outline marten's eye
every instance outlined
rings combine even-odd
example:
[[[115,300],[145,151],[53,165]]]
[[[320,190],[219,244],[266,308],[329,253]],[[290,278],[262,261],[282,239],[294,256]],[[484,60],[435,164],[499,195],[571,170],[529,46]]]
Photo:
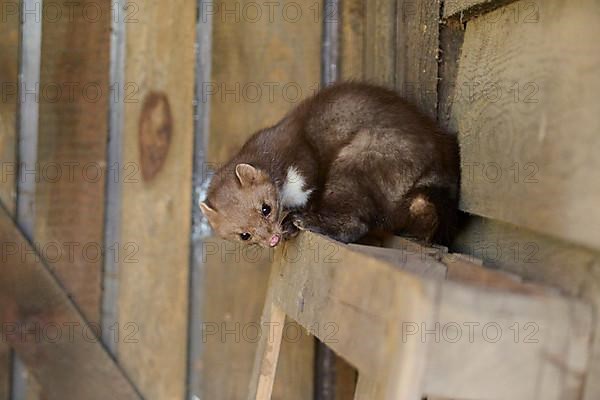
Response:
[[[251,234],[246,232],[247,233],[242,233],[240,234],[240,238],[244,241],[246,241],[250,239],[251,238]]]
[[[261,209],[263,216],[264,216],[266,217],[270,215],[271,211],[271,207],[267,204],[263,204]]]

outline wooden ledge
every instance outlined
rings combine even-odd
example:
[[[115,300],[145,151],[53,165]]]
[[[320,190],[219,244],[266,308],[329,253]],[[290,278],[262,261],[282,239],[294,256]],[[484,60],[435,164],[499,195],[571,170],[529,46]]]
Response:
[[[439,280],[441,264],[427,255],[405,255],[395,260],[390,250],[340,244],[318,235],[304,232],[294,241],[286,243],[275,256],[262,323],[281,327],[287,314],[356,367],[365,382],[372,382],[385,399],[416,398],[426,395],[454,398],[489,398],[491,392],[496,398],[560,400],[576,400],[585,378],[593,315],[590,307],[577,300],[546,292],[515,290],[506,278],[492,290],[481,282],[496,281],[485,273],[469,283]],[[282,332],[275,330],[263,336],[259,345],[249,399],[269,399]],[[468,269],[448,275],[470,275],[477,266],[467,264]]]

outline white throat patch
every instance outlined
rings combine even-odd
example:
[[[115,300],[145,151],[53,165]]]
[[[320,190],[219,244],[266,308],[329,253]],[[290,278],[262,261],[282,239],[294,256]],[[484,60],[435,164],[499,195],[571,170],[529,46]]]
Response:
[[[303,190],[306,182],[304,177],[299,172],[296,167],[292,166],[288,168],[286,179],[282,189],[282,207],[291,208],[303,207],[307,202],[309,197],[313,190]]]

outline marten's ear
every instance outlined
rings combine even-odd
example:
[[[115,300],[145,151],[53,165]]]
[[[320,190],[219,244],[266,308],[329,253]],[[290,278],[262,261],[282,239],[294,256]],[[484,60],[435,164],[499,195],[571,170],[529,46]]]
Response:
[[[204,215],[207,219],[211,225],[214,224],[218,216],[218,212],[212,208],[206,203],[201,201],[200,206],[200,207]]]
[[[260,172],[256,168],[251,165],[247,164],[238,164],[235,169],[236,175],[239,181],[242,186],[249,186],[255,183],[259,180],[260,176]]]

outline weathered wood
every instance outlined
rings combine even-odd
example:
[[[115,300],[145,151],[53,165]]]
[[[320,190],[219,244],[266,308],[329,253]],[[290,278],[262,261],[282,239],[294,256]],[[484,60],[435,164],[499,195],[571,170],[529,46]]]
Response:
[[[210,162],[223,163],[234,154],[254,131],[276,123],[289,110],[302,100],[318,90],[320,81],[320,59],[323,1],[302,4],[286,1],[280,4],[273,18],[268,18],[266,14],[257,21],[241,17],[236,21],[233,15],[226,16],[226,10],[241,9],[256,2],[228,0],[221,3],[213,17],[222,22],[215,24],[213,35],[213,80],[206,83],[200,100],[211,104],[211,137],[209,141],[208,155]],[[288,7],[302,7],[302,18],[293,22],[280,11]],[[320,17],[315,19],[315,11]],[[297,60],[302,60],[301,67]]]
[[[17,168],[17,112],[18,96],[19,40],[20,34],[18,12],[21,3],[10,0],[0,0],[0,8],[3,12],[4,19],[0,25],[0,70],[0,81],[3,86],[0,91],[3,97],[0,102],[0,201],[12,216],[16,212]],[[9,400],[11,383],[11,349],[4,341],[0,341],[0,400]],[[9,12],[11,7],[14,12]]]
[[[490,392],[499,398],[532,399],[578,399],[585,380],[592,326],[592,309],[579,301],[552,294],[525,295],[421,277],[402,269],[402,264],[393,264],[365,255],[356,248],[335,243],[317,235],[302,233],[295,242],[288,242],[275,258],[272,286],[274,304],[358,367],[360,373],[384,385],[384,398],[416,398],[425,394],[451,398],[488,398]],[[335,338],[313,327],[333,322],[336,328]],[[468,368],[456,368],[456,359],[461,359]],[[490,359],[502,361],[490,364]],[[490,333],[489,324],[496,330]]]
[[[320,70],[321,41],[323,18],[331,18],[330,14],[323,16],[323,2],[301,3],[286,1],[273,7],[275,12],[270,19],[267,8],[263,8],[262,18],[255,21],[241,15],[237,22],[232,12],[227,16],[225,11],[253,7],[256,2],[227,0],[214,8],[212,80],[203,83],[199,95],[201,104],[210,104],[210,132],[207,142],[207,169],[224,163],[235,153],[254,131],[275,123],[300,101],[317,90],[321,81]],[[222,260],[222,250],[215,254],[208,254],[204,266],[203,307],[204,321],[220,325],[225,322],[230,330],[239,322],[242,327],[258,323],[264,303],[271,261],[247,260],[232,261],[231,256]],[[257,343],[248,341],[234,342],[232,334],[224,342],[212,335],[205,344],[198,373],[203,385],[201,398],[241,399],[246,397]],[[284,338],[273,398],[285,400],[302,400],[311,398],[313,390],[314,339],[305,334],[294,344]],[[286,20],[282,11],[286,6],[290,16],[297,5],[302,9],[302,17],[297,21]]]
[[[493,10],[507,4],[516,1],[514,0],[444,0],[443,18],[457,17],[461,22]]]
[[[338,356],[335,361],[335,400],[353,400],[358,378],[358,373],[356,369],[344,359]]]
[[[417,341],[398,349],[395,333],[400,335],[399,315],[410,319],[427,313],[432,297],[426,296],[432,290],[428,284],[423,284],[410,274],[397,274],[396,268],[402,268],[401,263],[391,264],[367,256],[347,246],[310,234],[303,234],[297,241],[288,243],[276,257],[273,268],[277,268],[273,300],[290,316],[359,369],[359,373],[365,371],[372,377],[377,377],[390,385],[384,385],[386,396],[416,396],[421,391],[419,362],[422,347]],[[401,286],[404,290],[396,290],[396,284]],[[361,340],[367,334],[370,340]]]
[[[438,84],[438,101],[437,120],[439,125],[446,130],[450,129],[451,112],[454,100],[455,87],[458,71],[460,56],[464,39],[464,25],[457,20],[451,19],[442,21],[440,28],[440,58],[438,68],[439,81]],[[449,132],[455,135],[456,132]]]
[[[2,82],[0,108],[0,170],[1,174],[0,185],[0,200],[8,211],[14,214],[16,205],[16,189],[17,167],[16,163],[17,135],[18,75],[19,71],[19,37],[20,33],[18,11],[20,3],[10,0],[0,0],[0,7],[3,11],[4,20],[0,24],[0,55],[0,82]],[[10,8],[14,9],[14,14],[9,13]]]
[[[344,0],[341,2],[340,49],[340,75],[342,79],[347,80],[355,79],[359,80],[364,78],[365,68],[365,43],[366,37],[365,33],[366,27],[366,3],[362,0]]]
[[[440,338],[438,343],[434,338],[435,333],[430,333],[427,340],[430,344],[426,386],[428,394],[454,398],[486,398],[492,392],[495,398],[528,399],[579,399],[585,379],[592,328],[592,316],[590,308],[577,301],[567,301],[559,297],[550,297],[510,295],[504,292],[466,288],[453,283],[442,285],[438,318],[439,327],[429,327],[435,329]],[[461,359],[466,368],[456,368],[456,359]],[[466,327],[476,322],[471,334]]]
[[[275,305],[272,298],[274,285],[269,284],[264,307],[260,322],[261,330],[261,334],[256,351],[254,362],[253,371],[258,371],[258,374],[252,374],[248,391],[248,400],[270,400],[272,394],[274,382],[276,374],[285,321],[285,314],[279,307]],[[273,281],[276,270],[273,268],[269,282]]]
[[[365,78],[373,82],[394,87],[395,82],[396,60],[396,1],[392,0],[374,0],[365,2],[366,16],[364,58]]]
[[[592,71],[600,59],[595,38],[600,35],[600,3],[590,0],[575,3],[552,0],[529,2],[538,14],[521,14],[519,20],[500,9],[468,23],[463,47],[453,110],[453,126],[459,131],[462,159],[462,179],[461,208],[471,213],[515,224],[591,247],[600,248],[600,237],[597,233],[600,216],[596,206],[600,193],[600,185],[595,172],[600,169],[600,162],[593,149],[600,147],[600,119],[597,112],[600,102],[596,94],[600,87],[600,77]],[[507,7],[514,7],[523,4],[519,2]]]
[[[383,248],[353,244],[348,245],[349,249],[354,249],[362,253],[388,262],[394,265],[398,265],[407,271],[413,272],[421,276],[442,280],[446,278],[447,272],[447,267],[427,254],[436,250],[427,250],[418,244],[414,243],[415,248],[404,247],[400,249],[388,248]]]
[[[188,287],[193,137],[194,59],[196,2],[192,0],[180,0],[168,2],[150,0],[136,4],[135,22],[127,23],[125,74],[126,88],[123,135],[122,194],[121,246],[125,247],[120,261],[118,311],[119,326],[133,336],[137,343],[119,342],[117,348],[117,358],[146,399],[184,398],[186,393],[186,375],[188,315]]]
[[[434,119],[437,114],[437,105],[439,30],[440,0],[425,1],[399,0],[397,4],[397,15],[395,84],[402,96],[413,103],[424,113]]]
[[[40,117],[38,147],[38,160],[40,167],[39,181],[36,188],[36,217],[33,239],[43,248],[47,243],[56,242],[64,255],[69,254],[69,245],[73,245],[72,257],[65,256],[51,262],[53,253],[46,254],[47,263],[90,322],[99,322],[100,318],[104,204],[108,106],[112,99],[109,92],[109,69],[110,1],[90,1],[81,2],[81,7],[90,6],[99,7],[100,19],[93,23],[81,13],[73,13],[73,19],[61,18],[59,22],[44,25],[42,39],[42,66],[40,74]],[[71,98],[62,86],[77,81]],[[66,11],[69,1],[65,0],[55,4]],[[57,96],[50,88],[54,85],[61,86]],[[72,170],[66,169],[72,164]]]
[[[202,361],[198,366],[197,371],[203,378],[202,398],[247,398],[253,362],[258,343],[255,327],[260,326],[263,333],[269,328],[259,324],[267,290],[268,276],[265,280],[264,272],[269,273],[273,253],[263,250],[249,249],[222,240],[210,238],[204,241],[205,273],[205,282],[211,282],[204,287],[203,293],[206,298],[203,312],[204,318],[204,330],[202,338],[204,349]],[[306,399],[312,395],[314,354],[313,350],[313,339],[303,328],[288,325],[296,323],[287,320],[272,398],[284,400],[289,398]]]
[[[600,275],[597,270],[600,263],[600,253],[582,247],[567,243],[545,235],[541,235],[520,227],[482,218],[472,218],[456,241],[457,248],[473,257],[482,258],[487,265],[517,274],[525,279],[554,287],[569,295],[584,298],[596,307],[600,307]],[[600,390],[597,377],[600,373],[600,339],[595,335],[584,399],[596,399]],[[600,331],[600,321],[596,319],[595,331]]]
[[[38,97],[35,102],[39,105],[39,118],[36,177],[32,173],[30,163],[25,168],[31,170],[23,177],[30,182],[21,183],[26,190],[34,187],[35,193],[19,193],[35,197],[35,213],[31,219],[33,240],[47,263],[89,322],[99,323],[103,245],[103,214],[104,206],[106,127],[109,100],[110,102],[108,67],[110,12],[110,1],[83,1],[81,7],[92,6],[99,11],[93,22],[83,13],[74,12],[71,17],[44,24],[41,47],[41,66],[39,79],[24,82],[22,96],[30,96],[34,85],[39,85]],[[23,383],[29,399],[42,397],[41,388],[28,377]],[[56,9],[68,10],[69,1],[54,2]]]
[[[42,256],[27,242],[3,207],[0,211],[0,241],[3,247],[3,259],[0,267],[3,278],[0,282],[0,319],[2,323],[2,339],[11,345],[44,389],[44,399],[140,399],[133,387],[98,341],[99,326],[88,324],[48,268],[40,261]]]
[[[381,395],[376,382],[365,375],[359,374],[354,400],[377,400],[381,399]]]

